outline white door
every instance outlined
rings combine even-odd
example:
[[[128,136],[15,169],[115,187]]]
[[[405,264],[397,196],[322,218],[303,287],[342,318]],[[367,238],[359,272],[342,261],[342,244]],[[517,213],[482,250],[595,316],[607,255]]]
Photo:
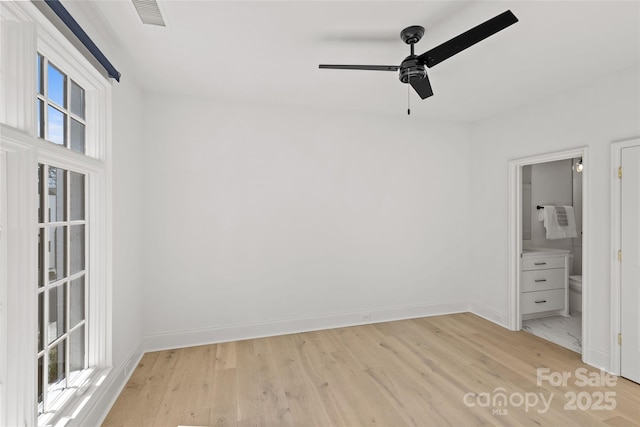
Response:
[[[621,376],[640,383],[640,146],[622,148],[621,213],[621,248],[622,252],[620,297],[621,303],[621,333],[622,337],[621,350]]]

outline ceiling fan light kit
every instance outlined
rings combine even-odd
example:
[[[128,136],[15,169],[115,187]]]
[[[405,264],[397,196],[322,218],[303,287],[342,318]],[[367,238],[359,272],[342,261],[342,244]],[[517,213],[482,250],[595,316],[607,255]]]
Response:
[[[410,26],[401,31],[400,36],[403,42],[410,46],[410,55],[405,58],[399,66],[389,65],[351,65],[319,64],[320,69],[362,70],[383,71],[399,71],[399,78],[402,83],[410,84],[419,96],[424,99],[433,95],[433,93],[426,69],[432,67],[519,21],[511,11],[507,11],[500,14],[420,55],[414,55],[414,45],[419,42],[425,33],[425,29],[421,26]]]

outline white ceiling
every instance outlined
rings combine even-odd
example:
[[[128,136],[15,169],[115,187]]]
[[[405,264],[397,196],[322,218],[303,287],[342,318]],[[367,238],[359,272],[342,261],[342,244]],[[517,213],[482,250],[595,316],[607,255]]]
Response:
[[[433,1],[411,2],[389,1],[320,2],[298,1],[231,1],[159,1],[167,24],[166,28],[143,25],[130,1],[83,2],[84,11],[129,58],[138,82],[146,92],[205,96],[224,102],[264,106],[279,105],[373,112],[389,115],[406,114],[407,86],[399,82],[396,72],[318,70],[318,63],[398,65],[409,52],[409,47],[400,40],[399,32],[408,25],[423,25],[427,32],[415,50],[419,54],[508,9],[521,21],[427,71],[435,94],[424,101],[411,92],[412,115],[426,118],[469,121],[477,120],[539,99],[640,63],[640,1],[493,1]]]

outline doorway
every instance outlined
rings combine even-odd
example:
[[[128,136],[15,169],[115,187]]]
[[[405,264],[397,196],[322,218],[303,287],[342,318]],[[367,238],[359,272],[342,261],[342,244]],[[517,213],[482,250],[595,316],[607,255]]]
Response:
[[[629,141],[614,143],[612,147],[612,158],[614,169],[618,171],[612,182],[612,252],[618,255],[612,263],[612,341],[612,370],[619,375],[640,383],[640,337],[638,333],[640,326],[640,315],[637,310],[640,299],[640,179],[640,138]]]
[[[583,269],[582,259],[588,259],[588,234],[580,232],[588,229],[588,212],[582,208],[587,205],[588,187],[588,147],[519,159],[510,162],[510,196],[509,200],[510,246],[509,327],[513,330],[526,330],[553,342],[581,353],[587,344],[588,335],[586,330],[588,311],[581,308],[588,307],[588,268]],[[574,219],[575,237],[564,237],[560,239],[545,234],[544,218],[546,206],[568,208],[572,215],[579,217],[577,225]],[[570,276],[581,276],[583,292],[577,297],[575,292],[570,292]],[[576,186],[576,163],[580,163],[579,184]],[[576,297],[579,302],[581,314],[575,315]],[[557,185],[558,176],[563,176],[562,185]],[[537,179],[531,176],[531,171],[536,171]],[[545,187],[536,189],[536,183]],[[553,187],[563,187],[563,192]],[[570,310],[570,297],[573,303]]]

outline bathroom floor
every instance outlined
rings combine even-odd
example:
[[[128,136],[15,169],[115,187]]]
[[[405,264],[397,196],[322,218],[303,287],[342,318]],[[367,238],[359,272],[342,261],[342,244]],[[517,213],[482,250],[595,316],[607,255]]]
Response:
[[[567,317],[563,316],[555,316],[522,321],[522,329],[537,336],[569,349],[578,353],[582,353],[581,337],[582,323],[581,313],[575,313]]]

